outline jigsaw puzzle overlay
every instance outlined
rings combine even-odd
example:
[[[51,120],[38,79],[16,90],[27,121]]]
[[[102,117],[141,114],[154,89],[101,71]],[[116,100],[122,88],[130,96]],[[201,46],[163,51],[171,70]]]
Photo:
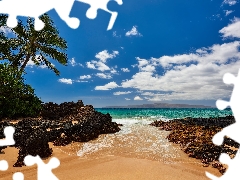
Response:
[[[39,31],[44,28],[44,24],[39,18],[39,16],[53,9],[55,9],[61,19],[66,22],[69,27],[74,29],[78,28],[80,24],[79,18],[69,17],[70,12],[74,3],[74,0],[0,0],[0,13],[8,14],[7,27],[13,28],[17,26],[17,16],[23,16],[35,18],[35,30]],[[110,0],[76,0],[80,2],[91,5],[89,6],[91,7],[87,10],[86,15],[89,19],[95,19],[97,15],[97,11],[100,9],[105,11],[111,14],[111,16],[107,30],[111,30],[113,26],[118,14],[117,12],[110,11],[107,7],[107,5]],[[123,4],[122,0],[115,0],[119,5]]]
[[[229,102],[221,100],[218,100],[216,103],[217,109],[222,110],[230,106],[232,110],[236,122],[226,127],[221,131],[219,133],[215,134],[212,140],[215,145],[219,145],[223,144],[224,136],[227,136],[239,143],[240,143],[240,113],[239,109],[240,95],[240,70],[239,68],[238,77],[236,77],[230,73],[226,73],[223,78],[223,82],[226,84],[234,84],[233,92]],[[224,175],[220,176],[222,177],[217,177],[207,172],[206,171],[206,176],[211,179],[214,180],[238,180],[240,176],[239,166],[240,164],[240,150],[238,150],[236,155],[232,160],[229,156],[229,155],[224,153],[220,155],[219,161],[224,164],[228,164],[228,168]]]
[[[37,173],[38,180],[58,180],[58,178],[52,173],[52,169],[56,168],[60,165],[60,161],[55,157],[52,157],[48,163],[46,165],[39,156],[33,156],[29,155],[25,157],[24,162],[27,166],[33,166],[31,165],[37,164],[38,168],[38,175]],[[15,131],[14,127],[10,126],[6,127],[5,126],[4,131],[5,139],[1,140],[0,141],[0,146],[5,146],[14,145],[15,143],[14,138],[13,140],[13,135]],[[8,169],[8,165],[7,161],[3,160],[0,160],[0,171],[5,171]],[[21,172],[17,172],[13,174],[13,180],[24,180],[24,176]]]

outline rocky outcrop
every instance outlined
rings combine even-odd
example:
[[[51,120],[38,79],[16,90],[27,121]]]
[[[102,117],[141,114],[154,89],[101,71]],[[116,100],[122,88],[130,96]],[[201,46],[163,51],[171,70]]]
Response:
[[[156,121],[150,124],[157,127],[163,130],[171,131],[167,138],[169,141],[180,145],[183,151],[188,154],[188,156],[193,158],[200,159],[203,164],[203,166],[207,166],[212,165],[212,167],[217,168],[222,174],[227,170],[219,161],[219,157],[221,153],[225,153],[229,154],[232,159],[235,156],[239,147],[238,143],[227,137],[226,136],[223,143],[221,146],[217,146],[212,143],[213,136],[223,128],[235,122],[234,116],[226,116],[228,117],[216,118],[193,118],[177,119],[166,122],[162,121]]]
[[[48,142],[52,142],[56,146],[63,146],[68,144],[72,142],[86,142],[93,139],[97,138],[100,134],[113,133],[118,132],[120,129],[117,123],[112,122],[112,117],[108,114],[103,114],[97,111],[90,105],[84,106],[81,100],[76,103],[72,102],[65,103],[59,104],[49,103],[43,104],[43,109],[41,113],[41,117],[37,118],[27,118],[20,120],[15,124],[6,121],[0,122],[0,127],[1,133],[5,127],[10,125],[15,127],[14,139],[16,143],[12,145],[19,149],[17,161],[14,165],[15,167],[19,167],[24,165],[23,161],[25,156],[29,154],[34,156],[38,155],[42,158],[45,158],[51,156],[53,150],[49,147]],[[4,134],[0,133],[0,138],[4,138]],[[1,150],[6,147],[1,147],[0,151]]]

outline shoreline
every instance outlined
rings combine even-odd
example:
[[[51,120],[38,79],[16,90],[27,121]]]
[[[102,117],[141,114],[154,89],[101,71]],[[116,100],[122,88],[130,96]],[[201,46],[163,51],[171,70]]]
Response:
[[[195,118],[175,119],[167,122],[159,120],[152,123],[150,125],[157,127],[161,130],[165,130],[171,132],[166,138],[171,142],[176,144],[180,146],[182,151],[187,154],[189,158],[193,158],[197,159],[203,163],[201,164],[205,167],[211,166],[218,169],[221,174],[225,173],[227,169],[227,165],[220,163],[219,160],[221,153],[226,153],[231,157],[229,158],[234,158],[239,148],[239,144],[228,137],[224,137],[223,145],[219,146],[214,145],[212,141],[213,136],[224,128],[235,122],[234,116],[225,116],[227,117],[211,118]]]
[[[29,167],[24,166],[23,160],[26,155],[30,154],[34,156],[39,155],[47,163],[52,156],[58,157],[62,165],[53,171],[59,179],[83,179],[96,180],[109,177],[109,179],[155,179],[177,179],[181,176],[188,180],[195,178],[195,176],[200,179],[208,179],[205,175],[205,170],[217,176],[221,176],[222,172],[209,166],[203,167],[201,163],[198,159],[190,158],[181,148],[190,143],[180,136],[189,137],[191,133],[188,128],[182,128],[178,121],[193,126],[194,118],[179,119],[166,122],[154,121],[156,127],[160,127],[162,131],[148,124],[131,124],[131,127],[124,125],[118,124],[112,121],[110,114],[103,114],[97,111],[91,106],[85,106],[79,100],[78,103],[66,103],[58,105],[51,103],[45,105],[44,118],[28,118],[12,121],[5,121],[1,122],[2,131],[5,126],[11,125],[16,128],[14,136],[16,144],[10,147],[2,147],[0,153],[1,159],[6,159],[9,163],[9,167],[8,171],[1,172],[0,180],[3,177],[11,177],[14,172],[23,172],[27,179],[36,179],[37,166]],[[204,124],[205,129],[209,129],[209,123],[209,119],[215,123],[219,123],[218,119],[214,118],[208,118],[207,121],[199,121],[198,127]],[[177,137],[185,140],[184,143],[176,144],[176,133],[180,135],[179,131],[186,132]],[[81,157],[76,155],[82,148]],[[225,120],[222,125],[226,125]],[[2,133],[1,138],[5,138]],[[119,177],[115,177],[117,173]]]
[[[69,179],[74,179],[99,180],[103,179],[108,180],[126,180],[130,179],[135,180],[154,180],[158,179],[165,180],[192,180],[193,178],[196,180],[205,180],[209,179],[205,176],[205,170],[217,176],[221,174],[214,169],[209,167],[203,167],[196,162],[193,158],[190,163],[184,163],[166,164],[162,162],[146,159],[131,157],[125,157],[120,154],[116,156],[100,156],[97,158],[95,156],[84,158],[68,155],[50,143],[50,147],[53,148],[53,152],[52,157],[57,157],[60,161],[60,166],[52,171],[56,176],[58,178],[62,180]],[[16,158],[17,153],[17,149],[13,147],[9,147],[4,150],[4,154],[1,154],[2,159],[6,159],[9,163],[9,169],[6,171],[1,171],[0,174],[1,174],[0,179],[11,179],[14,172],[21,172],[24,174],[25,180],[37,179],[37,166],[35,165],[29,167],[25,166],[21,167],[14,167],[10,166],[14,163],[14,154]],[[188,157],[183,154],[182,155],[181,159],[184,160]],[[49,161],[51,157],[44,160],[45,164]]]

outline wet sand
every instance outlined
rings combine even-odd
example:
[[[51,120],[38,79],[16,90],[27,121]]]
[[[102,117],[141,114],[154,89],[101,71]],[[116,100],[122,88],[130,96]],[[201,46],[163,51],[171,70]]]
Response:
[[[220,174],[217,170],[210,167],[203,167],[197,163],[195,159],[188,160],[188,163],[181,163],[181,162],[173,164],[167,164],[163,162],[146,159],[142,159],[134,157],[114,156],[107,155],[96,158],[96,154],[87,158],[83,158],[71,155],[66,154],[60,148],[53,147],[53,156],[58,158],[61,163],[59,167],[53,170],[53,172],[59,179],[66,180],[74,179],[81,180],[81,179],[88,180],[103,180],[101,179],[110,180],[154,180],[158,179],[165,180],[201,180],[208,179],[205,175],[205,170],[218,176],[220,176]],[[6,171],[0,172],[0,179],[8,180],[12,179],[13,173],[17,172],[21,172],[25,175],[25,180],[30,180],[37,179],[37,167],[36,165],[28,167],[27,166],[21,167],[12,167],[16,159],[18,150],[12,147],[8,147],[7,149],[4,149],[4,154],[1,154],[1,159],[7,160],[9,164],[9,169]],[[182,162],[186,161],[187,157],[182,154]],[[47,163],[50,158],[43,161]]]
[[[113,134],[100,135],[97,139],[84,143],[73,143],[63,147],[50,145],[53,149],[52,157],[57,157],[60,161],[60,166],[52,171],[60,180],[69,180],[73,179],[80,180],[103,180],[154,180],[158,179],[165,180],[205,180],[209,179],[205,175],[205,170],[217,176],[221,176],[217,169],[210,167],[203,167],[200,161],[196,159],[190,158],[181,150],[179,146],[168,142],[165,137],[170,132],[164,131],[160,131],[154,127],[137,125],[139,126],[124,127],[124,131]],[[7,147],[0,156],[1,158],[7,160],[9,164],[9,169],[6,171],[0,171],[0,179],[8,180],[12,179],[12,175],[16,172],[21,172],[25,175],[25,180],[32,180],[37,179],[37,166],[12,167],[17,160],[18,150],[13,147]],[[49,158],[43,161],[46,163],[51,159]]]

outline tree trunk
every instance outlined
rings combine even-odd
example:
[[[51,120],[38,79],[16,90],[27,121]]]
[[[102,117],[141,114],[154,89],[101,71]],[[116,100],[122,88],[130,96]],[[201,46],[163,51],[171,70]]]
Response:
[[[26,59],[20,69],[21,74],[21,76],[27,64],[30,59],[30,55],[28,54],[26,57]]]

